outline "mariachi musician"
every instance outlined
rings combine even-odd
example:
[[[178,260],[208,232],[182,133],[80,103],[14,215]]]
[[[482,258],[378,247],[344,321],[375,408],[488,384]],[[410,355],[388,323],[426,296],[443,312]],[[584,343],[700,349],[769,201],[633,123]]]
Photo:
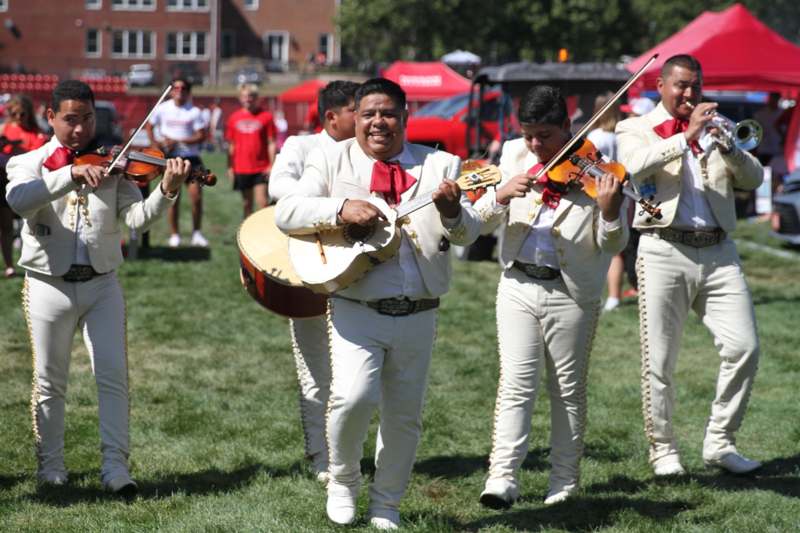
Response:
[[[167,160],[163,180],[146,201],[132,182],[117,175],[107,173],[105,167],[88,164],[72,164],[75,154],[92,145],[95,133],[94,95],[87,84],[67,79],[54,88],[47,118],[54,131],[52,139],[42,147],[11,159],[8,164],[7,202],[24,220],[20,264],[26,271],[23,293],[23,306],[31,337],[34,363],[32,410],[38,464],[37,481],[46,485],[65,485],[68,479],[64,458],[64,423],[65,399],[72,342],[76,328],[80,329],[90,356],[98,390],[99,422],[102,458],[101,481],[106,490],[128,497],[136,493],[137,487],[128,470],[129,440],[129,412],[125,306],[120,284],[114,271],[122,263],[118,219],[122,218],[130,228],[144,229],[172,204],[189,172],[189,163],[180,159]]]

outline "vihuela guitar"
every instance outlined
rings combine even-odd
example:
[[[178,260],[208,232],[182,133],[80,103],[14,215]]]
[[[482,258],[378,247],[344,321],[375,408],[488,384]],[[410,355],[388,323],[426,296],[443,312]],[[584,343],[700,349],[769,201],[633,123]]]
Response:
[[[387,218],[370,227],[350,224],[311,234],[289,236],[289,257],[296,273],[306,287],[319,294],[330,294],[346,287],[364,276],[370,269],[394,256],[399,250],[401,243],[401,227],[406,216],[432,203],[432,190],[392,209],[384,200],[374,197],[369,199]],[[456,181],[463,192],[485,188],[499,182],[501,178],[499,169],[492,165],[476,169],[464,164],[467,170],[462,169],[462,173]]]

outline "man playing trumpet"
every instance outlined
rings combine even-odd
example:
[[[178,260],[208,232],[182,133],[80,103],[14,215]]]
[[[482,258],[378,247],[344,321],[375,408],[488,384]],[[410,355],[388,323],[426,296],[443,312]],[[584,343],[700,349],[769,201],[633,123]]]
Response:
[[[672,425],[675,396],[673,378],[681,335],[689,309],[693,309],[713,335],[721,359],[716,389],[702,449],[704,462],[740,474],[757,469],[761,464],[738,454],[734,436],[742,421],[757,368],[759,344],[751,294],[746,284],[734,242],[728,236],[736,223],[733,188],[752,190],[761,184],[764,170],[756,159],[727,139],[707,144],[704,134],[722,135],[714,118],[717,103],[701,103],[702,71],[699,62],[690,55],[677,55],[666,60],[656,84],[662,100],[653,112],[621,122],[616,128],[620,160],[641,186],[642,195],[659,202],[663,217],[659,221],[639,212],[633,224],[642,233],[637,262],[642,360],[642,393],[645,430],[650,443],[650,461],[657,476],[684,474]]]

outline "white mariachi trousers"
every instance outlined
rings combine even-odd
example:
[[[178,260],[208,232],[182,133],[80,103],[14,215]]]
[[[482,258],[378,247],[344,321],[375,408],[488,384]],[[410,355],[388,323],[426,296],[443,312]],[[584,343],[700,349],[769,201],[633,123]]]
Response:
[[[80,328],[90,357],[98,392],[99,422],[102,459],[101,477],[104,482],[128,472],[129,435],[128,371],[127,364],[125,304],[121,287],[115,273],[105,274],[84,282],[65,282],[61,278],[28,272],[23,290],[23,303],[31,337],[34,365],[32,412],[40,476],[59,473],[66,474],[64,462],[64,424],[65,400],[73,339],[76,329]]]
[[[361,304],[331,297],[330,301],[332,380],[327,423],[331,480],[328,491],[336,484],[355,488],[360,482],[360,461],[371,417],[377,407],[380,411],[375,460],[376,472],[370,491],[370,513],[378,516],[387,511],[397,511],[410,477],[421,432],[422,410],[436,326],[436,309],[401,317],[384,316]]]
[[[573,489],[579,484],[579,463],[583,453],[583,439],[586,421],[586,381],[589,357],[599,315],[599,301],[581,307],[569,295],[561,278],[550,280],[534,280],[513,267],[503,273],[498,288],[496,309],[500,364],[500,373],[495,412],[493,443],[488,477],[517,482],[517,473],[527,455],[532,414],[541,376],[546,367],[551,408],[550,492]]]
[[[712,403],[703,446],[703,459],[718,459],[727,453],[736,451],[734,434],[742,422],[757,369],[759,348],[752,298],[744,277],[734,242],[728,239],[716,245],[700,248],[668,242],[650,234],[643,234],[639,245],[637,263],[642,361],[642,392],[645,429],[650,445],[650,462],[678,453],[672,422],[675,399],[675,387],[673,380],[684,324],[690,309],[694,310],[712,334],[720,359],[715,399]]]
[[[325,416],[330,393],[331,369],[327,316],[289,320],[294,354],[300,388],[300,400],[301,418],[304,434],[306,457],[313,459],[322,467],[326,467],[328,452],[325,434]]]

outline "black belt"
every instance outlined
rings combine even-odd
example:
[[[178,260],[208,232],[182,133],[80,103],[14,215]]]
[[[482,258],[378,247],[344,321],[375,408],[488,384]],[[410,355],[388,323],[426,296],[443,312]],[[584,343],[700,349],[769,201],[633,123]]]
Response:
[[[726,239],[726,232],[720,229],[708,230],[682,230],[667,227],[663,228],[652,228],[640,230],[643,234],[656,234],[662,239],[671,242],[675,242],[697,248],[702,248],[715,245]]]
[[[531,278],[539,280],[552,280],[561,276],[561,271],[547,266],[543,266],[515,261],[514,261],[513,266]]]
[[[94,270],[92,265],[72,264],[69,269],[62,277],[63,280],[67,282],[83,282],[88,281],[95,277],[96,277],[102,274]]]
[[[438,308],[440,302],[439,298],[428,299],[412,300],[407,297],[399,298],[389,298],[372,301],[365,301],[348,298],[343,296],[335,295],[334,298],[338,298],[367,306],[380,314],[397,317],[405,316],[433,309]]]

